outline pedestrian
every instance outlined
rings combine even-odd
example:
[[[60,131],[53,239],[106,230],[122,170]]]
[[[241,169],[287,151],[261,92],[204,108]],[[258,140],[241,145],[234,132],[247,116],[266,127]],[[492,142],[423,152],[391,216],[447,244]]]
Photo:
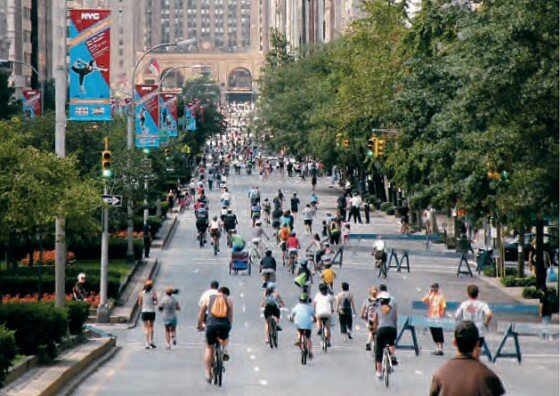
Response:
[[[144,326],[145,342],[145,349],[156,348],[153,340],[154,328],[154,323],[156,315],[155,307],[158,303],[157,293],[153,289],[153,281],[149,278],[145,283],[143,289],[139,294],[138,301],[138,305],[141,306],[141,319]]]
[[[439,292],[439,283],[435,283],[430,286],[428,293],[422,298],[422,302],[428,305],[428,318],[438,319],[445,317],[446,307],[446,302],[444,296]],[[430,331],[433,339],[436,345],[436,351],[433,353],[438,356],[443,356],[443,349],[444,337],[442,328],[434,327],[430,327]]]
[[[343,245],[345,245],[349,246],[350,242],[349,236],[350,234],[351,226],[349,222],[344,222],[342,225],[342,241]]]
[[[308,236],[312,234],[313,211],[310,204],[306,204],[306,207],[303,209],[302,214],[305,229]]]
[[[481,345],[479,342],[480,336],[476,324],[471,321],[463,321],[458,323],[455,330],[453,343],[457,350],[457,356],[441,366],[433,376],[429,392],[430,396],[449,396],[478,395],[499,396],[505,394],[505,390],[501,381],[496,374],[479,360]]]
[[[348,221],[350,221],[353,216],[354,220],[355,225],[357,221],[362,225],[362,221],[360,213],[360,207],[362,203],[362,200],[359,194],[355,193],[353,197],[350,200],[350,212],[348,217]]]
[[[338,245],[340,242],[341,231],[340,228],[340,222],[336,220],[331,221],[330,232],[330,241],[331,245]]]
[[[300,201],[298,197],[296,192],[294,192],[292,197],[290,200],[291,212],[294,216],[297,215],[299,207]]]
[[[178,293],[178,289],[169,286],[166,290],[166,296],[162,300],[159,306],[159,310],[163,315],[165,330],[166,348],[169,349],[171,348],[171,343],[175,345],[177,344],[176,337],[177,315],[175,312],[181,309],[177,300],[173,295]]]
[[[340,328],[341,334],[347,335],[349,339],[352,339],[353,315],[356,310],[355,306],[352,292],[349,291],[349,284],[346,282],[342,282],[341,285],[342,291],[336,296],[337,304],[337,310],[339,314],[339,318]]]
[[[337,206],[339,214],[338,214],[340,218],[346,219],[346,211],[347,201],[345,193],[341,193],[341,194],[337,199]]]
[[[365,222],[366,224],[370,224],[370,215],[371,207],[368,201],[365,201],[364,204],[364,208]]]
[[[541,289],[542,293],[539,302],[539,314],[541,318],[541,325],[549,325],[551,322],[552,314],[558,313],[558,296],[552,291],[548,289],[546,285],[543,285]],[[545,339],[548,337],[543,334],[540,339]]]
[[[78,275],[77,280],[74,285],[73,288],[73,299],[77,301],[83,301],[87,298],[88,292],[87,294],[87,290],[85,287],[86,278],[86,274],[82,272]]]
[[[455,314],[456,320],[468,320],[474,322],[478,329],[478,333],[480,337],[480,346],[484,346],[484,332],[487,328],[493,316],[492,312],[489,307],[488,304],[482,301],[478,300],[479,292],[479,288],[475,285],[469,285],[467,288],[467,292],[469,299],[460,305]]]
[[[149,224],[145,222],[143,229],[143,238],[144,254],[144,258],[149,258],[150,256],[150,252],[152,241],[151,228]]]
[[[368,331],[368,337],[366,345],[366,351],[371,351],[374,345],[374,341],[376,336],[377,328],[377,324],[375,321],[375,313],[378,306],[379,305],[377,299],[378,289],[374,286],[369,289],[369,296],[365,299],[363,304],[361,308],[361,317],[366,323]]]

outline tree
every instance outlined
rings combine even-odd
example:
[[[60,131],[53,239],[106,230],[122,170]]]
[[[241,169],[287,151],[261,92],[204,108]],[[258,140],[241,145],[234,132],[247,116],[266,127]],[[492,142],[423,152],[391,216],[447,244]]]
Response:
[[[0,120],[7,119],[21,112],[18,101],[14,99],[15,89],[9,85],[9,73],[8,73],[0,69]]]

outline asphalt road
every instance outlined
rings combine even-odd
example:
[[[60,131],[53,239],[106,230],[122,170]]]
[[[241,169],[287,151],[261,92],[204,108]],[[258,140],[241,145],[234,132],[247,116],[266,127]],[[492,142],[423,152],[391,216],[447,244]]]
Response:
[[[296,330],[283,318],[279,349],[272,350],[264,342],[264,328],[260,310],[261,282],[256,270],[252,275],[228,275],[227,264],[228,254],[224,249],[214,258],[210,245],[203,249],[197,247],[192,211],[180,216],[179,226],[169,249],[155,252],[162,264],[155,287],[161,295],[167,286],[178,287],[181,291],[178,297],[182,308],[179,314],[178,346],[170,350],[165,349],[163,322],[157,317],[155,334],[157,349],[145,351],[141,324],[130,331],[116,325],[103,327],[117,334],[121,351],[91,376],[74,392],[78,395],[135,395],[167,393],[177,395],[221,394],[228,395],[364,395],[373,393],[411,395],[427,395],[433,372],[454,354],[450,334],[446,334],[445,356],[437,357],[430,354],[434,346],[428,333],[418,332],[422,352],[417,358],[412,351],[397,351],[400,363],[389,390],[374,381],[373,357],[364,350],[366,335],[362,321],[355,318],[355,338],[349,341],[338,335],[338,326],[334,328],[333,346],[326,354],[316,349],[315,358],[305,367],[299,363],[299,351],[293,345]],[[398,301],[401,314],[413,314],[409,303],[422,297],[429,285],[438,281],[448,301],[463,301],[467,284],[478,283],[481,289],[481,299],[492,302],[514,302],[499,289],[477,279],[456,275],[457,259],[452,255],[446,254],[439,245],[426,252],[423,241],[388,240],[389,248],[408,248],[411,252],[411,273],[391,273],[385,282]],[[214,278],[230,288],[235,306],[234,320],[230,348],[231,360],[227,362],[223,388],[219,389],[204,382],[202,362],[204,336],[195,329],[198,298]],[[504,359],[489,365],[501,378],[509,395],[540,395],[558,395],[559,379],[559,341],[542,341],[534,337],[520,337],[524,360],[521,365],[512,359]],[[309,181],[283,178],[276,174],[264,183],[256,176],[231,176],[228,182],[234,199],[233,205],[240,219],[240,230],[249,242],[251,238],[251,224],[248,217],[249,206],[247,192],[251,185],[259,185],[262,197],[272,198],[278,188],[282,188],[287,197],[296,190],[305,204],[311,192]],[[353,246],[346,250],[343,268],[334,270],[339,274],[334,287],[339,290],[341,281],[348,281],[360,306],[370,286],[381,282],[372,270],[371,257],[364,247],[372,243],[353,241]],[[289,307],[295,305],[298,295],[292,276],[281,268],[278,274],[278,289]],[[384,216],[374,215],[372,224],[352,226],[352,232],[370,232],[397,233],[397,226]],[[317,223],[334,207],[336,190],[328,188],[328,180],[319,181],[319,207]],[[503,333],[494,332],[487,336],[491,351],[497,348]],[[211,213],[217,212],[220,192],[211,192]],[[303,220],[295,218],[298,235],[303,235]],[[498,320],[536,320],[532,318],[502,317]],[[313,334],[313,341],[317,343],[320,338]]]

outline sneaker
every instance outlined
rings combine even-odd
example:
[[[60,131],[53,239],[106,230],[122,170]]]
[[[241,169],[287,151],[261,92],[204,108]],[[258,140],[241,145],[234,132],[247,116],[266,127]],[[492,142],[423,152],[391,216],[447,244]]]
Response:
[[[308,356],[310,360],[313,359],[313,353],[312,352],[308,352]]]
[[[352,333],[347,333],[348,337],[348,339],[352,340],[353,338],[351,334]]]
[[[378,372],[376,372],[376,381],[377,383],[381,383],[382,381],[382,373]]]
[[[172,342],[175,347],[177,344],[177,342],[175,338],[174,338]]]
[[[171,348],[170,344],[166,344],[166,349],[170,349]]]
[[[269,344],[269,340],[267,338],[265,341],[265,344]]]
[[[329,341],[327,341],[327,347],[331,347],[331,342]]]
[[[438,356],[442,356],[443,355],[443,351],[441,350],[436,350],[432,352],[432,355]]]
[[[146,350],[150,349],[150,345],[148,344],[146,344],[145,347],[145,349],[148,349]]]
[[[156,347],[156,346],[154,343],[150,343],[150,347],[155,349]]]
[[[398,365],[398,361],[395,355],[391,355],[391,362],[392,366],[396,366]]]
[[[224,352],[223,357],[223,361],[229,361],[230,357],[230,355],[226,352]]]
[[[371,351],[372,349],[371,345],[368,343],[366,343],[366,351]]]
[[[282,331],[283,330],[278,324],[277,327],[277,331]]]

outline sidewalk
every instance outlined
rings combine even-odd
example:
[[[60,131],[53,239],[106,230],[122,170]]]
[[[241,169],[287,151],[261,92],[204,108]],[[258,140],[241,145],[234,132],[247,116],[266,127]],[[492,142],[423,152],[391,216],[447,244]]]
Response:
[[[80,345],[65,352],[58,356],[51,364],[37,367],[32,369],[0,390],[0,395],[5,396],[40,396],[61,395],[66,394],[71,390],[72,384],[76,377],[82,375],[86,375],[107,359],[111,357],[118,351],[115,338],[93,338]]]

